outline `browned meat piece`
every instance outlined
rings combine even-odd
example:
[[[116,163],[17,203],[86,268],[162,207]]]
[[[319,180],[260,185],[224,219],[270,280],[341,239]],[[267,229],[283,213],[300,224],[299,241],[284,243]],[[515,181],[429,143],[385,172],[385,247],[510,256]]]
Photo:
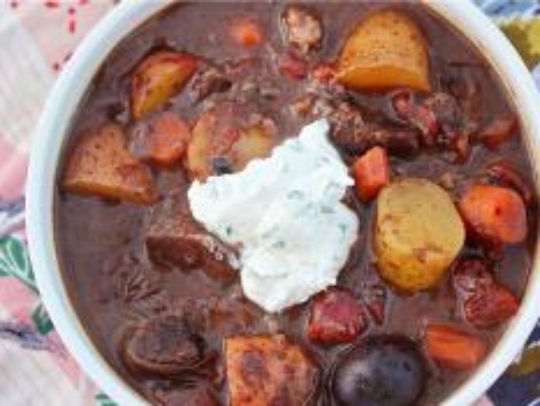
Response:
[[[319,47],[323,36],[323,28],[320,19],[308,10],[302,7],[294,6],[290,6],[285,11],[283,15],[283,27],[285,38],[288,44],[299,49],[302,53],[306,53]]]
[[[375,146],[381,146],[398,155],[408,155],[417,152],[419,145],[418,137],[415,131],[404,129],[388,129],[372,124],[363,122],[361,111],[346,101],[340,101],[331,108],[327,117],[332,125],[332,130],[330,136],[333,142],[346,154],[355,155],[361,154]]]
[[[170,196],[153,208],[147,225],[146,244],[150,260],[158,265],[167,266],[178,266],[186,269],[203,268],[214,276],[230,278],[235,275],[226,261],[233,256],[232,250],[222,244],[218,239],[211,235],[192,217],[185,192],[180,191]]]
[[[214,66],[207,66],[196,73],[193,79],[192,92],[192,96],[197,103],[213,93],[221,93],[230,89],[233,84],[223,68]]]
[[[195,371],[205,361],[205,344],[203,338],[196,334],[185,320],[178,316],[170,315],[151,320],[126,331],[121,348],[121,355],[127,367],[133,372],[167,377]]]
[[[318,377],[318,370],[314,363],[298,345],[291,343],[284,335],[262,335],[258,336],[239,336],[226,339],[225,344],[226,367],[229,390],[230,406],[305,405],[313,395],[317,385]]]
[[[111,199],[124,200],[140,204],[151,204],[155,198],[155,191],[152,177],[148,168],[132,156],[127,148],[123,130],[120,126],[113,124],[107,124],[84,137],[79,141],[69,159],[62,184],[62,188],[69,192],[88,195],[95,195]]]

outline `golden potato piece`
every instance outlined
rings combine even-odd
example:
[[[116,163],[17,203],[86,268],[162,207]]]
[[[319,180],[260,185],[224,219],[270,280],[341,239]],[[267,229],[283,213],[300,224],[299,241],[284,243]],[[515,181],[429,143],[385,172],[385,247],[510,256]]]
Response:
[[[148,168],[133,157],[127,149],[122,128],[114,124],[108,124],[101,127],[96,131],[82,138],[76,146],[69,159],[62,184],[62,188],[69,192],[88,195],[96,195],[107,198],[124,200],[139,204],[151,204],[155,199],[156,194],[151,174]]]
[[[243,169],[247,163],[253,159],[268,156],[276,142],[275,128],[271,125],[262,120],[261,124],[253,125],[246,125],[242,112],[233,106],[227,104],[205,112],[199,118],[192,131],[192,137],[187,149],[186,167],[193,178],[203,180],[212,175],[216,174],[215,167],[215,160],[220,159],[225,161],[230,171],[238,171]]]
[[[426,91],[430,90],[429,58],[426,41],[422,33],[413,20],[403,13],[395,10],[386,9],[372,13],[359,23],[347,40],[342,50],[337,63],[337,80],[348,88],[359,90],[381,90],[399,87],[407,87],[418,90]]]
[[[225,342],[226,367],[229,390],[229,401],[231,406],[300,405],[306,404],[314,394],[318,380],[318,370],[314,363],[302,350],[298,345],[292,343],[283,335],[262,335],[258,336],[240,336],[227,338]]]
[[[258,125],[242,130],[239,138],[233,145],[229,154],[232,164],[233,169],[236,171],[242,170],[250,161],[256,158],[262,158],[269,155],[276,141],[271,129],[266,128],[262,125]]]
[[[180,52],[168,51],[161,51],[150,55],[143,60],[137,67],[132,77],[131,88],[131,108],[133,117],[137,119],[154,110],[165,103],[173,96],[180,91],[185,84],[194,73],[198,64],[198,59],[190,54]]]
[[[407,292],[414,292],[431,288],[437,284],[459,252],[464,244],[465,230],[461,217],[449,196],[441,187],[425,179],[406,178],[391,184],[382,190],[378,199],[375,233],[375,251],[377,255],[377,264],[380,275],[388,282],[398,289]]]

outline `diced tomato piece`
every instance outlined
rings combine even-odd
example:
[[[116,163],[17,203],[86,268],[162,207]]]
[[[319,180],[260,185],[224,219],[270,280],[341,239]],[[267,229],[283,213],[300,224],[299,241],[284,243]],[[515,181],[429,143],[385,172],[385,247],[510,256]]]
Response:
[[[308,336],[312,341],[325,344],[334,344],[351,342],[367,328],[367,321],[364,313],[360,305],[350,292],[334,288],[326,291],[315,298],[312,305],[310,318],[308,328]]]
[[[190,130],[186,123],[174,113],[162,113],[152,118],[149,122],[140,124],[132,133],[132,138],[130,146],[135,155],[145,160],[164,166],[169,166],[179,162],[184,155],[191,136]]]
[[[463,309],[466,320],[477,328],[487,328],[495,326],[505,321],[514,315],[517,311],[519,307],[519,301],[506,287],[497,282],[491,284],[483,287],[477,292],[466,300],[463,305]]]
[[[378,146],[372,148],[359,158],[355,163],[353,169],[357,194],[362,200],[367,201],[374,199],[382,188],[388,184],[390,179],[390,170],[386,150]]]
[[[488,185],[475,185],[466,192],[459,202],[460,211],[471,233],[476,237],[486,242],[495,243],[518,243],[524,240],[527,234],[527,219],[526,210],[522,199],[514,190],[503,187]]]
[[[279,63],[279,70],[281,74],[291,79],[296,80],[301,80],[307,77],[308,71],[307,64],[303,61],[289,54],[285,54],[280,58]]]
[[[263,37],[261,31],[259,27],[255,22],[251,21],[239,21],[234,24],[232,28],[232,36],[235,41],[239,44],[246,47],[251,47],[261,45]]]
[[[481,338],[473,336],[448,325],[430,325],[426,328],[425,343],[427,352],[434,361],[446,367],[456,370],[463,370],[472,368],[476,366],[481,362],[485,355],[487,350],[487,345]]]

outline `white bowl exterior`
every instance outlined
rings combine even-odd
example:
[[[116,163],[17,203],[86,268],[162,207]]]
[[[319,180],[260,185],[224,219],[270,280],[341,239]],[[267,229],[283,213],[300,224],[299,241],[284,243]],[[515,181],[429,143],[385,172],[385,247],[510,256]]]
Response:
[[[31,156],[27,186],[27,228],[31,257],[42,298],[61,337],[70,352],[85,371],[101,388],[120,404],[132,406],[147,405],[146,401],[123,380],[103,359],[87,335],[74,310],[64,285],[56,252],[54,236],[54,202],[56,186],[57,165],[71,121],[90,82],[112,49],[128,34],[169,3],[157,1],[123,2],[104,18],[78,48],[58,79],[49,97],[39,122]],[[527,136],[530,156],[535,165],[535,180],[538,186],[538,172],[540,164],[540,127],[539,98],[530,74],[509,42],[481,11],[467,0],[423,0],[425,4],[469,38],[484,54],[494,67],[519,111],[523,130]],[[472,404],[502,373],[523,346],[540,313],[540,253],[537,248],[534,266],[522,304],[518,313],[509,324],[507,330],[487,359],[468,380],[443,402],[443,406],[460,406]]]

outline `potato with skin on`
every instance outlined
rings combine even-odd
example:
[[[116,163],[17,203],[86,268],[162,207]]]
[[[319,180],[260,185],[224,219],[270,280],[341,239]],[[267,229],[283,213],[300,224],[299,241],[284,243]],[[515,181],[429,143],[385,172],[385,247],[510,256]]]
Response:
[[[62,189],[68,192],[86,195],[94,195],[106,198],[127,201],[138,204],[150,204],[155,201],[156,193],[151,173],[147,167],[130,154],[127,147],[123,129],[115,124],[105,124],[93,132],[84,136],[78,143],[69,158],[62,183]]]
[[[302,405],[307,404],[314,394],[318,381],[318,370],[315,364],[302,349],[299,345],[294,344],[281,334],[275,335],[250,335],[230,337],[225,340],[225,350],[226,370],[229,389],[229,405],[234,406],[291,405]]]
[[[401,87],[406,87],[421,91],[429,91],[431,87],[428,48],[426,40],[416,23],[408,16],[402,12],[390,9],[384,9],[370,14],[358,24],[346,41],[337,62],[337,80],[346,87],[355,90],[383,90]]]
[[[192,131],[192,137],[187,149],[185,165],[191,177],[204,181],[209,176],[214,175],[213,161],[217,158],[223,158],[229,163],[231,171],[241,171],[252,159],[267,157],[276,143],[276,130],[272,123],[266,123],[264,119],[259,124],[251,125],[246,125],[240,112],[233,105],[223,105],[214,109],[204,112],[197,121]]]
[[[200,61],[194,56],[187,53],[166,50],[168,51],[159,51],[148,56],[139,63],[134,72],[131,79],[131,110],[133,118],[137,120],[143,116],[155,110],[164,104],[173,96],[180,91],[195,72]]]
[[[374,247],[377,258],[377,267],[381,277],[399,291],[411,293],[432,288],[438,283],[462,248],[465,238],[465,228],[461,218],[454,204],[445,190],[428,180],[417,178],[403,178],[384,188],[379,194],[376,218]]]

